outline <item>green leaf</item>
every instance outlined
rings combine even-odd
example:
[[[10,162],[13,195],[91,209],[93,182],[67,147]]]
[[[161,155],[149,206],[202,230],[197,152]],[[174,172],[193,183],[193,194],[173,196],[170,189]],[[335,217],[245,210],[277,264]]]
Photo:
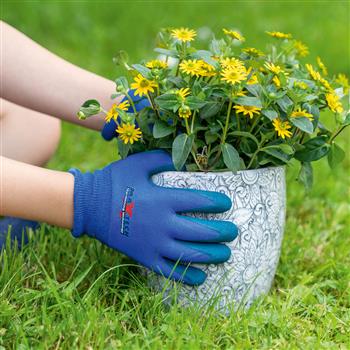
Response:
[[[135,115],[132,113],[127,113],[124,111],[120,109],[117,109],[119,116],[124,123],[129,123],[133,124],[135,120]]]
[[[278,114],[275,110],[270,108],[271,109],[263,109],[261,110],[261,114],[265,116],[272,121],[273,120],[277,118],[278,118]]]
[[[328,163],[330,167],[332,169],[342,162],[345,157],[345,153],[343,149],[335,143],[333,142],[330,148],[330,150],[328,154]]]
[[[180,104],[178,100],[178,96],[175,94],[163,94],[165,95],[158,96],[155,100],[155,101],[159,107],[167,110],[171,110],[176,111],[180,106]]]
[[[225,143],[226,144],[221,144],[221,150],[223,154],[223,158],[224,162],[228,169],[234,172],[237,172],[240,168],[241,161],[239,155],[237,151],[232,145]]]
[[[200,59],[201,59],[207,63],[215,67],[217,67],[219,66],[218,62],[213,59],[212,58],[212,52],[204,50],[198,50],[191,54],[191,58]]]
[[[137,64],[133,64],[132,67],[141,74],[144,78],[148,79],[152,79],[152,77],[151,70],[149,68],[142,66],[144,65]]]
[[[179,56],[178,52],[175,50],[171,50],[160,48],[155,48],[154,51],[164,55],[176,58],[180,57]]]
[[[193,96],[190,96],[186,98],[186,105],[187,105],[193,110],[198,109],[203,107],[207,102],[202,100],[197,97]]]
[[[156,138],[161,138],[170,135],[175,130],[174,126],[171,126],[165,122],[164,121],[156,120],[156,121],[153,127],[153,137]]]
[[[312,134],[314,129],[313,124],[307,117],[292,117],[289,119],[292,123],[292,124],[301,130],[307,133]]]
[[[125,90],[126,92],[129,88],[129,85],[127,79],[123,76],[120,77],[115,80],[117,91]]]
[[[229,135],[236,136],[240,136],[244,138],[249,138],[255,142],[257,146],[259,146],[259,142],[255,136],[248,132],[240,131],[232,131],[234,132],[230,132]]]
[[[288,155],[290,155],[294,154],[294,150],[293,147],[288,144],[284,143],[282,143],[278,144],[265,146],[262,150],[269,149],[276,149],[280,150],[284,153]]]
[[[119,137],[117,140],[118,148],[118,152],[119,154],[122,159],[126,158],[129,152],[130,148],[130,144],[125,144]]]
[[[78,113],[77,114],[79,118],[83,120],[89,117],[97,114],[101,111],[101,107],[99,102],[97,100],[91,99],[86,101],[85,101],[81,107],[80,108]]]
[[[283,152],[280,148],[274,147],[268,147],[266,148],[262,148],[261,151],[266,153],[278,159],[284,163],[288,163],[290,161],[291,157],[291,156]]]
[[[235,104],[247,106],[253,106],[261,108],[262,106],[262,104],[259,98],[255,97],[251,97],[241,96],[234,99],[233,100]]]
[[[117,52],[117,53],[113,58],[113,62],[117,65],[123,65],[127,63],[129,59],[128,55],[126,51],[121,50]]]
[[[222,105],[220,102],[214,101],[208,101],[205,106],[200,109],[200,113],[199,114],[202,119],[205,119],[216,115],[220,112]]]
[[[194,139],[194,135],[180,134],[175,139],[172,146],[172,159],[176,170],[181,170],[183,167],[191,151]]]
[[[214,133],[209,130],[208,129],[205,133],[205,142],[208,144],[210,144],[214,142],[220,138],[219,134],[215,132],[216,133]]]
[[[342,125],[346,125],[344,126],[350,125],[350,112],[349,112],[344,119],[344,122],[343,120]]]
[[[254,84],[250,85],[246,85],[245,88],[253,95],[257,97],[259,97],[261,95],[262,91],[261,85],[259,84]]]
[[[302,162],[300,171],[298,175],[298,181],[302,183],[307,191],[308,191],[312,188],[313,182],[313,171],[312,166],[310,162]]]
[[[151,126],[152,125],[154,124],[153,120],[149,117],[148,112],[149,114],[149,108],[143,108],[138,114],[137,121],[138,125],[141,129],[143,136],[145,136],[152,137]]]
[[[295,154],[295,158],[303,162],[308,162],[315,161],[325,156],[329,151],[330,146],[326,142],[326,138],[323,136],[318,136],[309,140],[304,144],[303,143],[304,148],[301,150],[296,152]]]
[[[282,110],[288,114],[290,114],[292,111],[293,107],[293,103],[291,99],[287,96],[286,95],[282,98],[278,100],[277,99],[277,103]]]

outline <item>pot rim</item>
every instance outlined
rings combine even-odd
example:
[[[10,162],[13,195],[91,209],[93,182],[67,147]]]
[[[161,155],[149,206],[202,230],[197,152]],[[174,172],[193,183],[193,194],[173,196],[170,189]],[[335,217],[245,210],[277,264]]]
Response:
[[[173,170],[175,171],[169,170],[165,171],[161,171],[154,174],[152,175],[155,175],[163,173],[170,173],[187,174],[191,175],[204,174],[226,175],[235,175],[244,173],[248,173],[265,171],[275,169],[282,169],[284,172],[286,167],[285,165],[282,165],[278,166],[272,166],[255,169],[240,170],[236,172],[231,171],[227,170],[221,171],[179,171]]]

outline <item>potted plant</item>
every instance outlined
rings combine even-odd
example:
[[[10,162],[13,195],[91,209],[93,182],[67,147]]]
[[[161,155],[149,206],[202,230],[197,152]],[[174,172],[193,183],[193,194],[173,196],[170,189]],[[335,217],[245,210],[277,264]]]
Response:
[[[196,31],[185,28],[163,30],[159,35],[156,51],[162,57],[129,66],[125,52],[120,52],[114,60],[125,67],[134,81],[130,86],[126,77],[116,78],[116,93],[112,95],[112,100],[123,93],[127,99],[105,111],[96,100],[85,101],[77,116],[84,118],[104,111],[107,122],[114,120],[119,137],[118,142],[120,157],[126,157],[129,153],[158,148],[166,149],[170,152],[177,171],[157,174],[153,178],[156,185],[192,188],[223,192],[232,198],[233,208],[224,214],[202,215],[214,219],[232,220],[239,228],[240,235],[230,246],[232,253],[230,260],[224,264],[203,267],[208,276],[206,282],[198,287],[180,286],[179,298],[185,302],[207,302],[218,295],[218,306],[227,309],[228,304],[243,302],[248,305],[259,295],[269,290],[277,267],[284,228],[286,203],[285,192],[285,166],[294,160],[301,162],[299,179],[308,189],[312,184],[312,162],[327,156],[331,168],[343,159],[344,151],[335,143],[335,139],[344,128],[350,124],[350,115],[344,108],[341,100],[349,91],[349,84],[345,75],[329,76],[326,67],[319,57],[315,65],[302,62],[308,53],[308,48],[289,34],[278,32],[267,32],[272,42],[266,51],[244,46],[245,39],[239,32],[223,28],[223,38],[212,38],[207,51],[193,47]],[[137,113],[129,93],[129,88],[134,89],[135,96],[148,99],[150,105]],[[322,114],[325,110],[333,116],[335,126],[332,130],[325,126]],[[164,278],[152,275],[150,280],[152,284],[162,288],[165,282]]]

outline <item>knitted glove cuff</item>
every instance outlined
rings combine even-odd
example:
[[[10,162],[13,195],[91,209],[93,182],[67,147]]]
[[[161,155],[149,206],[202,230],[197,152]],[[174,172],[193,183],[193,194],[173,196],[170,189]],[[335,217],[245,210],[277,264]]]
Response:
[[[84,233],[99,240],[106,241],[108,236],[112,188],[110,169],[108,167],[103,170],[98,170],[93,173],[83,173],[76,169],[70,169],[69,172],[75,177],[74,188],[74,220],[72,234],[75,237],[79,237]]]

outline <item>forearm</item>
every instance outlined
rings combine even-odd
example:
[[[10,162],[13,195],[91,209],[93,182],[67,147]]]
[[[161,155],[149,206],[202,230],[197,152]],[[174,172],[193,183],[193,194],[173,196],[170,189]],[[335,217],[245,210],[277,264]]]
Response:
[[[69,173],[50,170],[30,165],[12,160],[4,157],[0,157],[1,176],[0,187],[1,192],[0,205],[0,215],[5,216],[12,216],[44,222],[66,228],[71,228],[73,221],[73,202],[74,180],[73,176]]]
[[[26,107],[96,130],[100,130],[103,125],[103,118],[99,116],[90,118],[82,122],[75,116],[80,106],[86,100],[96,97],[106,109],[111,103],[109,97],[114,90],[114,82],[80,68],[62,59],[39,45],[29,38],[6,23],[1,22],[2,38],[1,80],[1,97]]]

